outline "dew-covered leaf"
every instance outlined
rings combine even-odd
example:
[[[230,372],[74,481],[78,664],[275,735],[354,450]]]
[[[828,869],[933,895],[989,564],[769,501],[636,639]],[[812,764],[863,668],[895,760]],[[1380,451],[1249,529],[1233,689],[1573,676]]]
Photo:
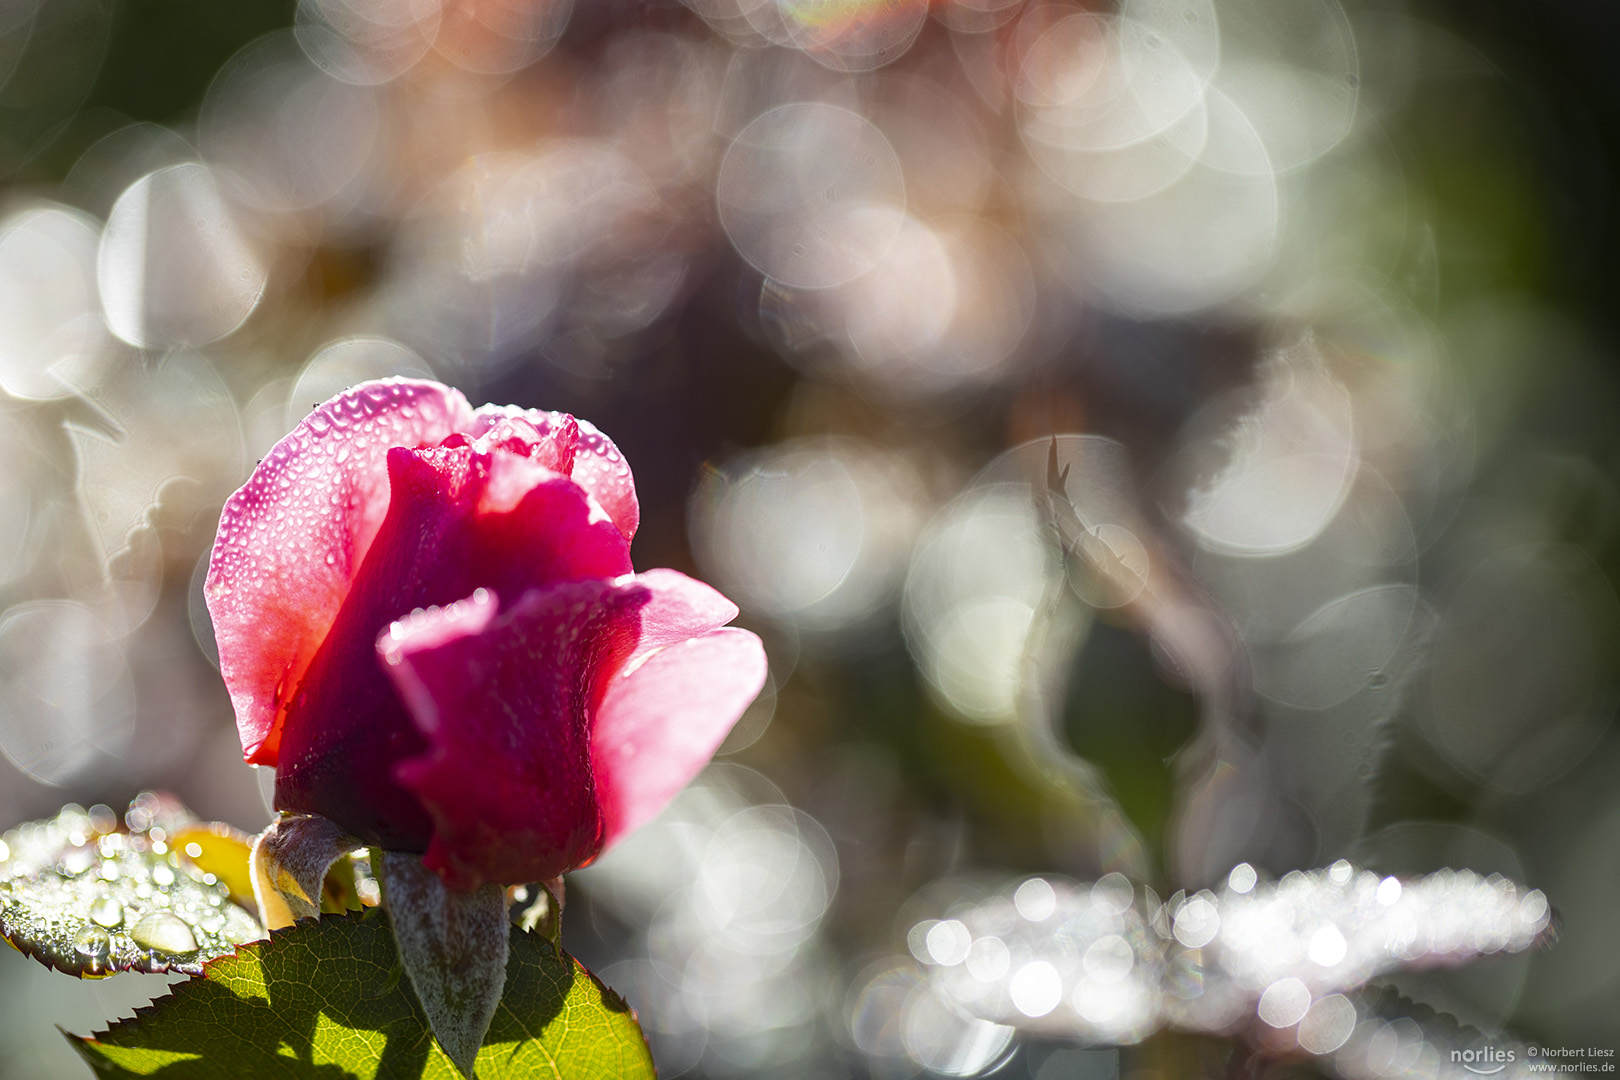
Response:
[[[0,837],[0,935],[21,951],[58,970],[83,977],[100,977],[122,971],[199,973],[206,961],[231,953],[237,945],[264,937],[255,917],[233,901],[228,886],[177,851],[174,838],[196,822],[174,799],[145,793],[132,802],[122,823],[108,808],[67,806],[52,820],[24,824]]]
[[[1333,1033],[1348,1035],[1358,1022],[1350,995],[1379,975],[1410,968],[1450,967],[1548,945],[1558,932],[1546,895],[1495,876],[1448,869],[1406,880],[1382,876],[1342,860],[1322,869],[1291,872],[1273,883],[1246,863],[1233,868],[1223,889],[1161,899],[1115,872],[1092,885],[1035,877],[912,927],[907,944],[926,970],[930,989],[952,1009],[991,1023],[1102,1044],[1134,1044],[1164,1026],[1216,1035],[1258,1023],[1289,1034],[1275,1036],[1319,1055]]]
[[[254,1080],[267,1077],[344,1076],[455,1080],[461,1075],[434,1040],[409,981],[401,977],[392,930],[382,910],[307,920],[208,965],[203,973],[104,1033],[72,1040],[99,1077],[122,1078],[159,1074],[179,1080]],[[647,1046],[628,1006],[570,957],[541,936],[512,927],[503,998],[474,1064],[482,1080],[591,1077],[641,1078],[655,1075]]]
[[[1339,996],[1315,1002],[1295,1030],[1301,1048],[1318,1056],[1318,1063],[1347,1080],[1376,1076],[1423,1077],[1427,1080],[1472,1080],[1483,1075],[1498,1080],[1524,1080],[1543,1071],[1526,1043],[1501,1030],[1481,1031],[1452,1015],[1406,997],[1388,986],[1366,989],[1347,998]]]

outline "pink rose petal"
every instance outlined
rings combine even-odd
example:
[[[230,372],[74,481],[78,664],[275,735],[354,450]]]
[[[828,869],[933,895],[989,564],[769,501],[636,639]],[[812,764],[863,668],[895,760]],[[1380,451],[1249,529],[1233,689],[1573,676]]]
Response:
[[[472,410],[459,392],[439,384],[395,379],[364,384],[319,406],[271,450],[246,484],[226,502],[204,589],[219,644],[222,674],[230,692],[247,760],[257,764],[277,764],[279,719],[331,626],[388,509],[387,448],[433,444],[471,423]]]
[[[637,582],[650,590],[651,598],[642,612],[642,631],[636,654],[700,636],[725,625],[738,615],[738,607],[710,586],[672,569],[654,569],[638,575]]]
[[[757,636],[742,629],[717,629],[705,635],[660,649],[609,682],[591,730],[596,787],[604,821],[604,847],[651,819],[707,764],[722,741],[763,686],[767,671],[764,650]]]
[[[583,580],[612,581],[631,571],[628,546],[611,522],[594,515],[592,502],[577,484],[528,459],[498,448],[484,454],[458,435],[433,448],[389,450],[390,507],[337,617],[285,710],[276,794],[278,808],[330,817],[363,840],[397,850],[425,851],[434,829],[420,801],[396,780],[391,763],[422,753],[426,745],[376,659],[376,641],[393,621],[417,609],[452,604],[482,588],[518,598],[533,588]]]
[[[611,439],[587,421],[578,420],[564,413],[523,410],[513,406],[485,405],[477,411],[476,421],[467,431],[474,437],[483,437],[504,423],[520,417],[544,436],[566,424],[578,432],[570,469],[553,467],[569,476],[595,498],[618,528],[627,543],[633,539],[639,524],[639,505],[630,467]]]
[[[639,504],[630,467],[611,439],[586,420],[579,423],[580,440],[572,477],[595,497],[618,527],[627,542],[632,541],[639,525]]]
[[[479,444],[499,445],[531,459],[564,476],[572,475],[579,439],[578,422],[570,414],[520,409],[514,406],[484,405],[476,411],[473,423],[465,434]]]

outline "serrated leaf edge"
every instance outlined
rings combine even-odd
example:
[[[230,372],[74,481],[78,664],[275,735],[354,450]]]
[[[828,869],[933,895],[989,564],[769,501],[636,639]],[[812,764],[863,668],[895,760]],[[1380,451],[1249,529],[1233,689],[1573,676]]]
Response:
[[[137,1033],[164,1002],[174,997],[175,987],[189,985],[181,982],[170,987],[146,1005],[135,1007],[128,1018],[111,1018],[103,1028],[82,1036],[56,1025],[78,1055],[87,1062],[98,1076],[104,1075],[105,1058],[98,1058],[87,1049],[91,1045],[114,1045],[102,1043],[115,1026]],[[622,1012],[629,1016],[636,1037],[649,1062],[653,1062],[650,1044],[637,1012],[623,995],[611,988],[574,956],[542,934],[518,928],[533,937],[544,957],[554,959],[565,957],[575,970],[584,974],[600,993],[605,1006],[611,1011]],[[234,958],[245,949],[260,949],[296,927],[287,927],[269,932],[269,938],[243,944],[228,954],[224,954],[205,963],[200,973],[190,977],[207,979],[212,965]],[[369,920],[380,916],[380,908],[331,915],[337,919]]]

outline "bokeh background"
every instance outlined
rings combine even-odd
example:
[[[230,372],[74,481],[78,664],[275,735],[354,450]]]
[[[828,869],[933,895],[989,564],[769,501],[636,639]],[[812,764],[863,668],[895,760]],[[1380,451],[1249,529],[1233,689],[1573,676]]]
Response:
[[[483,400],[573,411],[612,434],[633,465],[644,510],[636,566],[675,566],[717,584],[768,642],[772,679],[708,773],[646,832],[571,880],[565,943],[639,1007],[665,1076],[767,1077],[1336,1075],[1332,1059],[1250,1062],[1241,1041],[1134,1026],[1037,1025],[1039,1002],[1002,1025],[929,988],[928,969],[963,963],[985,986],[1006,978],[1006,950],[970,953],[951,916],[1039,875],[1033,903],[1112,873],[1164,895],[1220,884],[1239,860],[1272,877],[1344,858],[1398,875],[1466,867],[1538,886],[1561,912],[1564,938],[1553,950],[1387,980],[1392,1008],[1552,1045],[1620,1047],[1620,604],[1615,183],[1620,9],[1594,0],[1120,0],[1119,4],[988,0],[4,0],[0,24],[0,826],[168,788],[206,817],[262,828],[271,778],[243,766],[199,588],[221,502],[311,405],[366,377],[431,374]],[[83,1076],[52,1024],[84,1032],[162,989],[152,976],[78,983],[0,954],[0,1076]]]

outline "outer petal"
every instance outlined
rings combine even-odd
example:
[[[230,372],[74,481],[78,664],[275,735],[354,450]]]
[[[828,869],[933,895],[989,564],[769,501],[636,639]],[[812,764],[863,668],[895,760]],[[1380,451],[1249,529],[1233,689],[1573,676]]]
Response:
[[[630,466],[610,438],[587,421],[579,420],[579,441],[572,478],[596,498],[619,528],[627,543],[632,540],[639,526],[639,505]]]
[[[512,598],[557,582],[614,580],[630,571],[628,546],[611,523],[593,514],[595,505],[578,485],[525,457],[499,449],[483,454],[458,436],[435,448],[390,450],[390,510],[320,650],[293,693],[283,721],[276,793],[277,808],[327,816],[365,841],[396,850],[425,851],[435,825],[415,794],[395,780],[394,765],[424,752],[428,745],[376,659],[376,641],[392,622],[415,609],[450,604],[483,588]]]
[[[653,817],[705,766],[730,729],[764,685],[767,661],[759,638],[747,631],[728,627],[662,649],[610,680],[594,719],[591,735],[596,788],[603,815],[605,847]]]
[[[278,759],[279,719],[333,623],[390,505],[386,451],[395,446],[413,447],[436,443],[471,423],[472,410],[459,392],[435,383],[393,379],[361,385],[322,404],[271,450],[245,485],[226,502],[204,590],[218,640],[222,675],[230,692],[245,753],[252,763],[275,765]]]
[[[650,590],[651,598],[642,612],[642,631],[635,655],[640,656],[649,651],[700,636],[725,625],[737,616],[739,608],[711,586],[671,569],[655,569],[637,576],[637,582]]]
[[[483,591],[449,610],[415,614],[393,626],[376,644],[387,670],[430,749],[396,766],[397,779],[416,794],[433,819],[434,835],[424,863],[444,874],[451,887],[467,889],[487,880],[504,883],[549,879],[592,859],[602,846],[603,822],[592,772],[588,713],[603,673],[616,670],[636,640],[637,611],[647,600],[647,591],[633,584],[583,580],[529,591],[513,607],[497,616],[495,596]]]

